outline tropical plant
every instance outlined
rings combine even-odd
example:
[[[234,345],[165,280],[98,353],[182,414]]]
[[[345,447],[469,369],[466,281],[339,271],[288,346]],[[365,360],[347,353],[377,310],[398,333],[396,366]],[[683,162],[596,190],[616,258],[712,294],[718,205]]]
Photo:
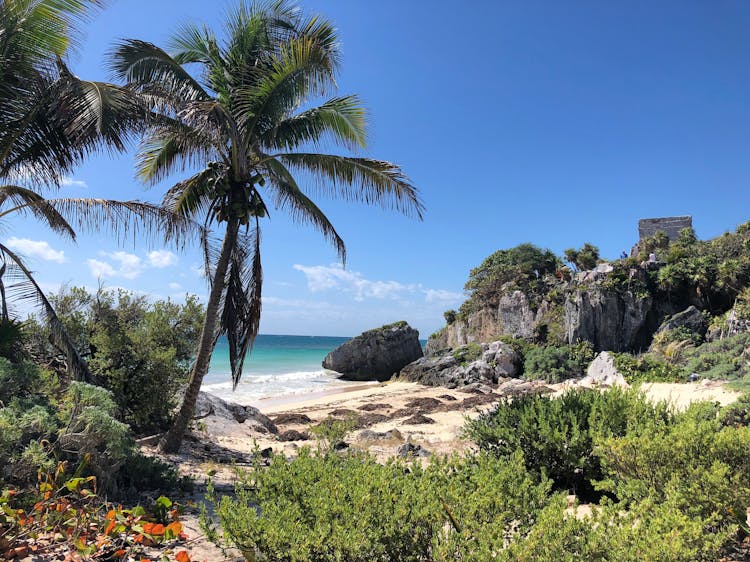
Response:
[[[598,260],[600,259],[599,248],[589,243],[585,243],[580,249],[570,248],[565,250],[564,253],[565,259],[574,266],[577,270],[581,271],[593,269],[597,264]]]
[[[202,220],[206,227],[216,223],[223,231],[222,247],[217,251],[204,239],[205,269],[211,286],[205,320],[190,380],[176,422],[160,443],[165,452],[177,449],[188,423],[218,335],[227,335],[233,384],[239,383],[244,361],[258,331],[261,307],[260,219],[268,215],[268,204],[289,211],[295,220],[313,225],[334,245],[343,261],[346,247],[330,221],[301,188],[293,172],[303,173],[319,193],[387,207],[420,217],[423,209],[416,189],[396,165],[384,161],[316,152],[325,140],[352,150],[366,146],[366,114],[357,96],[332,97],[317,107],[306,109],[315,98],[334,90],[340,56],[338,37],[331,23],[318,16],[306,17],[290,3],[279,1],[266,4],[239,4],[225,19],[223,40],[207,27],[188,23],[171,38],[171,54],[150,43],[129,39],[117,45],[110,60],[115,75],[145,99],[160,117],[151,121],[137,160],[138,177],[152,185],[173,173],[196,165],[204,168],[170,188],[163,199],[166,206],[180,215]],[[189,65],[199,70],[195,76],[188,71]]]
[[[117,150],[123,149],[129,133],[143,122],[146,110],[139,100],[122,88],[78,79],[69,71],[62,58],[76,39],[75,26],[103,4],[102,0],[6,0],[0,4],[0,195],[0,223],[16,216],[32,216],[63,237],[75,240],[75,228],[108,229],[121,236],[139,231],[156,232],[168,239],[178,239],[187,232],[190,223],[156,205],[132,201],[118,201],[83,198],[44,198],[40,187],[59,187],[61,181],[85,155],[104,146]],[[7,326],[10,322],[9,297],[34,301],[43,312],[56,345],[65,352],[71,376],[79,380],[94,380],[72,344],[53,308],[21,256],[4,244],[0,244],[0,323]]]

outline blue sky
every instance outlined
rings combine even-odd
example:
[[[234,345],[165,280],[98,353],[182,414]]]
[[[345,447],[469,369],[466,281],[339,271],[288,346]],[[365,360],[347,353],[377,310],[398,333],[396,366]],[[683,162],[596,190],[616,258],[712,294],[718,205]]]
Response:
[[[529,241],[557,252],[589,241],[599,246],[604,257],[614,258],[636,241],[638,217],[692,214],[699,238],[713,237],[750,219],[750,38],[750,3],[739,1],[578,1],[456,2],[307,0],[302,9],[330,17],[340,29],[344,58],[339,92],[361,94],[370,110],[373,129],[367,155],[399,163],[420,189],[427,211],[421,222],[381,210],[329,200],[317,200],[348,244],[348,267],[342,271],[332,250],[315,231],[289,223],[281,213],[274,213],[263,229],[264,295],[263,333],[348,336],[392,320],[406,319],[425,336],[443,324],[442,311],[459,306],[468,271],[495,250]],[[206,285],[195,270],[201,259],[193,248],[181,253],[145,244],[120,246],[99,236],[82,236],[77,245],[67,244],[30,222],[15,221],[2,235],[28,257],[44,286],[53,290],[63,283],[95,287],[98,282],[180,300],[186,292],[206,295]],[[88,26],[82,48],[72,61],[73,70],[84,78],[107,79],[103,56],[116,38],[133,37],[161,44],[180,23],[197,19],[215,27],[220,20],[223,2],[118,0]],[[61,192],[70,195],[158,201],[170,182],[147,191],[134,180],[132,155],[95,157],[79,168]]]

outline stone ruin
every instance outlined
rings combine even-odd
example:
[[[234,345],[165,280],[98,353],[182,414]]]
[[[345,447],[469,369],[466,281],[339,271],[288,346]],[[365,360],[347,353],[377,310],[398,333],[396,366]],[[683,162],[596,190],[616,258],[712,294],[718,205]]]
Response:
[[[639,241],[653,236],[659,231],[664,231],[672,242],[677,239],[681,230],[685,228],[692,228],[692,216],[679,216],[677,217],[670,217],[656,218],[640,219],[638,223]]]

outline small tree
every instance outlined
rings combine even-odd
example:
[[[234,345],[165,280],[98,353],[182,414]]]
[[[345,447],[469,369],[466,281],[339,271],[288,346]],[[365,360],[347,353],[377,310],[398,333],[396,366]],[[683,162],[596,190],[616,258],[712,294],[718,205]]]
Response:
[[[566,261],[573,265],[575,269],[580,271],[593,269],[597,264],[600,258],[599,252],[599,248],[587,242],[581,248],[577,250],[573,248],[566,249],[564,253]]]

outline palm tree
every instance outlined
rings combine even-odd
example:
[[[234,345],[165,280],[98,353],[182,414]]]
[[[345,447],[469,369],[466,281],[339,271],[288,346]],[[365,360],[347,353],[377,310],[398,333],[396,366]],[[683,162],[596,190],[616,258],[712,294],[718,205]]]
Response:
[[[178,170],[201,168],[196,173],[171,187],[163,198],[166,206],[181,215],[203,221],[204,226],[220,225],[224,237],[219,250],[204,244],[206,275],[211,284],[202,334],[183,402],[173,425],[159,444],[163,451],[177,451],[189,421],[218,336],[227,335],[233,384],[239,383],[244,361],[258,331],[261,307],[260,220],[268,215],[270,205],[290,212],[295,220],[312,225],[328,239],[345,261],[345,245],[330,221],[299,185],[294,172],[300,173],[318,193],[379,205],[421,218],[422,206],[416,189],[396,165],[381,160],[318,152],[320,145],[327,140],[351,150],[366,146],[366,115],[358,96],[333,97],[315,107],[307,108],[313,99],[333,91],[340,58],[337,35],[331,23],[319,17],[304,17],[293,5],[283,0],[266,3],[240,4],[225,17],[223,42],[206,26],[185,25],[172,37],[170,54],[155,45],[132,39],[116,45],[110,64],[116,76],[144,97],[162,118],[152,122],[138,155],[137,170],[142,181],[154,185]],[[196,68],[195,77],[187,68]]]
[[[129,134],[140,126],[147,115],[147,108],[127,90],[107,84],[80,80],[69,71],[62,58],[76,39],[76,25],[104,3],[100,0],[2,0],[0,4],[0,160],[0,223],[15,215],[32,216],[60,235],[75,240],[75,227],[99,230],[109,228],[113,234],[124,236],[140,232],[155,233],[179,243],[190,230],[190,223],[158,206],[141,202],[72,198],[44,198],[38,186],[59,187],[61,179],[87,154],[103,146],[122,151]],[[94,378],[78,354],[49,302],[22,257],[5,245],[0,243],[0,322],[10,322],[9,294],[20,299],[32,299],[41,307],[55,344],[65,353],[72,378],[94,382]],[[34,189],[21,184],[34,184]]]

